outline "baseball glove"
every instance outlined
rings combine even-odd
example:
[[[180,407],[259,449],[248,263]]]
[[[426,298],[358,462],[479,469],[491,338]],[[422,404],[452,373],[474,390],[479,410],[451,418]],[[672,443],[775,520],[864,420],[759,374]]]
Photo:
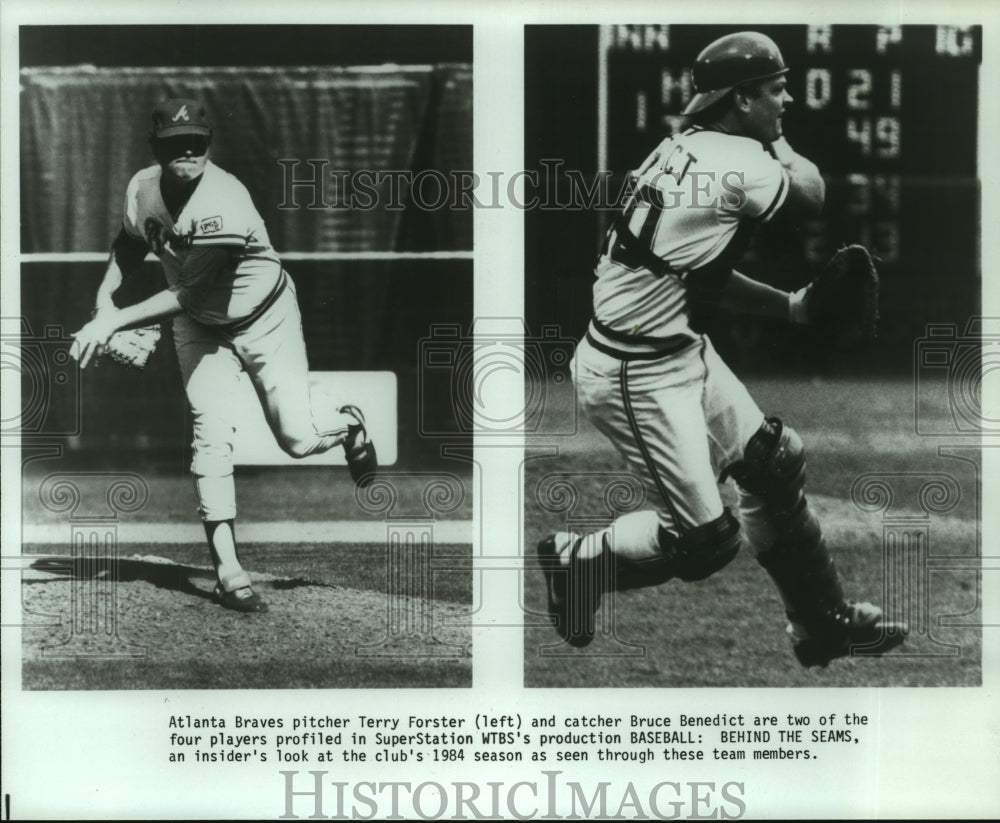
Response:
[[[864,246],[855,244],[838,249],[808,287],[796,295],[800,304],[796,312],[814,331],[819,337],[837,349],[846,350],[860,348],[872,342],[877,334],[879,285],[879,276],[872,257]]]
[[[113,334],[104,348],[103,353],[108,356],[114,361],[124,366],[141,370],[145,367],[151,355],[155,350],[161,336],[161,330],[159,324],[123,330]]]

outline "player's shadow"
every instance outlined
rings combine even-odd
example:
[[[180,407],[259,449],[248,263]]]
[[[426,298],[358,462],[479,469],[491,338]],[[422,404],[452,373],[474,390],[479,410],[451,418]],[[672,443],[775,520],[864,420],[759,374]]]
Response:
[[[84,557],[75,559],[68,557],[45,557],[33,562],[29,568],[53,575],[57,578],[69,578],[78,580],[115,579],[120,583],[146,582],[160,588],[214,601],[213,589],[216,581],[215,573],[208,569],[181,564],[120,557],[115,564],[107,557]],[[254,582],[255,587],[260,589],[286,590],[309,586],[331,588],[337,588],[333,585],[297,578]],[[24,582],[43,583],[47,580],[37,579]]]
[[[107,558],[83,557],[74,559],[67,557],[45,557],[31,563],[31,569],[51,574],[59,578],[68,578],[80,580],[115,579],[120,583],[137,582],[146,582],[160,588],[210,600],[213,598],[212,590],[215,580],[215,574],[207,569],[187,565],[135,559],[118,559],[115,564]],[[204,587],[197,585],[194,581],[204,581]],[[29,582],[45,582],[43,579]]]

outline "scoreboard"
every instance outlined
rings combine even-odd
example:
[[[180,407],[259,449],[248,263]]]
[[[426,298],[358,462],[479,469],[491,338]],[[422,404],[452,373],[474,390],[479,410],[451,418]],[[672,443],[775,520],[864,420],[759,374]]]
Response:
[[[789,68],[787,88],[793,99],[783,118],[784,134],[794,149],[815,162],[826,179],[828,194],[823,217],[772,239],[772,253],[820,264],[838,244],[861,241],[883,260],[883,279],[888,292],[915,289],[914,299],[933,285],[935,261],[944,263],[936,287],[946,286],[941,311],[974,312],[978,299],[978,254],[979,190],[977,176],[977,139],[982,30],[977,26],[774,25],[756,26],[678,25],[602,26],[598,46],[600,112],[598,166],[620,176],[638,164],[660,140],[682,127],[681,112],[694,93],[690,69],[700,51],[717,37],[740,30],[760,31],[776,41]]]

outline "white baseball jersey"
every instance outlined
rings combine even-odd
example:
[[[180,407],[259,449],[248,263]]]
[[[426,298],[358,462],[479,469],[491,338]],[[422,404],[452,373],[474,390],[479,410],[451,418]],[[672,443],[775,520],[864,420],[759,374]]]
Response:
[[[131,179],[126,194],[123,225],[130,237],[141,238],[160,259],[168,284],[177,290],[184,312],[173,318],[173,336],[182,378],[193,418],[193,449],[191,469],[196,479],[202,517],[207,521],[227,520],[236,516],[235,491],[232,483],[234,434],[243,411],[234,404],[241,373],[246,372],[254,386],[276,440],[285,451],[299,457],[328,450],[344,441],[353,419],[331,407],[314,418],[308,383],[308,362],[295,290],[271,244],[264,224],[245,187],[232,175],[208,161],[194,190],[174,220],[161,197],[161,166],[146,167]],[[224,266],[197,264],[198,249],[223,246],[231,251]]]
[[[208,161],[197,188],[174,220],[165,205],[160,190],[161,167],[151,166],[135,174],[127,187],[123,224],[128,235],[143,240],[160,259],[169,286],[181,288],[179,296],[188,314],[197,321],[209,325],[224,325],[248,318],[267,301],[282,281],[281,261],[271,246],[265,225],[243,184],[231,174]],[[232,249],[230,264],[217,273],[207,272],[194,275],[184,269],[188,257],[200,246],[224,246]]]
[[[636,188],[621,218],[647,257],[645,261],[621,248],[617,229],[612,227],[604,253],[597,264],[593,295],[595,323],[590,331],[600,342],[621,348],[620,336],[644,339],[647,346],[659,341],[693,336],[688,324],[686,290],[682,279],[690,272],[718,260],[734,240],[744,220],[767,221],[786,199],[789,183],[787,172],[759,141],[695,127],[662,142],[633,174]],[[668,271],[654,273],[645,265],[650,251]],[[610,341],[605,334],[610,330],[615,333]]]

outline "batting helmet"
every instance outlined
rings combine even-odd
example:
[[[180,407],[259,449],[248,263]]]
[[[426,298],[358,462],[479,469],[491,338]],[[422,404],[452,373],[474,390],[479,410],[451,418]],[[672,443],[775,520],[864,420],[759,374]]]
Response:
[[[747,31],[727,35],[712,42],[699,54],[693,68],[693,82],[696,93],[682,114],[689,115],[701,111],[721,99],[735,87],[746,82],[778,76],[788,71],[777,45],[768,37],[760,33]]]

